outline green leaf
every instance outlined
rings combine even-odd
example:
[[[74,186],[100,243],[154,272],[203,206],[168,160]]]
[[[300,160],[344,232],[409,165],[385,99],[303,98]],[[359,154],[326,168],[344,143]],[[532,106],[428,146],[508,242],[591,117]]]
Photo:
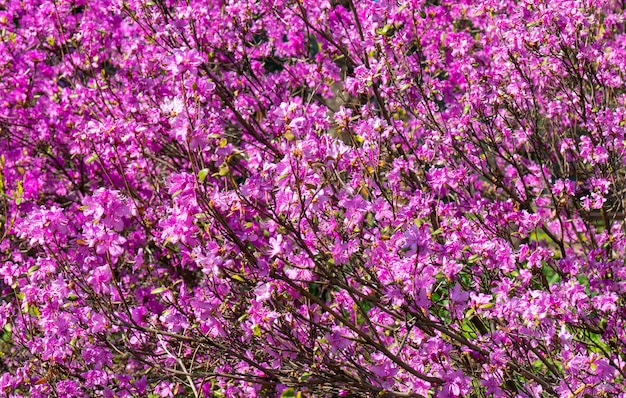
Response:
[[[209,171],[209,169],[207,168],[203,168],[205,169],[200,170],[198,174],[198,179],[200,183],[203,183],[208,175]]]
[[[86,162],[84,163],[89,164],[93,162],[98,158],[98,156],[97,154],[93,154],[84,161]]]
[[[230,171],[229,168],[228,164],[225,162],[219,166],[219,170],[217,174],[217,175],[221,176],[225,176],[228,175],[229,171]]]
[[[38,318],[41,316],[40,312],[37,306],[35,305],[30,305],[28,309],[28,312],[29,314]]]
[[[261,330],[258,324],[255,324],[252,328],[254,336],[259,337],[261,336]]]
[[[467,260],[467,262],[471,264],[472,263],[476,262],[481,256],[478,254],[472,254]]]
[[[376,31],[377,34],[382,35],[386,35],[389,31],[393,29],[393,28],[391,25],[387,24],[381,28],[377,28]]]
[[[15,202],[16,205],[20,205],[22,203],[23,199],[23,185],[22,181],[17,180],[17,188],[16,192],[14,196]]]
[[[168,289],[164,287],[161,287],[153,289],[150,293],[154,295],[163,293],[164,292],[168,290]]]
[[[282,394],[281,393],[281,398],[296,398],[301,395],[299,392],[297,396],[293,388],[289,388],[285,390],[284,390]]]

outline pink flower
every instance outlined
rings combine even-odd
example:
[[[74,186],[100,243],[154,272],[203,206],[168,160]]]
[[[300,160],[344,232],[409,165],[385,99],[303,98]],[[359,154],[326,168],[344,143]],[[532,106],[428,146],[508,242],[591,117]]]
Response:
[[[464,396],[469,393],[471,384],[471,379],[462,372],[460,371],[455,371],[448,373],[446,373],[444,377],[445,381],[441,391],[440,396],[444,398],[455,398]]]

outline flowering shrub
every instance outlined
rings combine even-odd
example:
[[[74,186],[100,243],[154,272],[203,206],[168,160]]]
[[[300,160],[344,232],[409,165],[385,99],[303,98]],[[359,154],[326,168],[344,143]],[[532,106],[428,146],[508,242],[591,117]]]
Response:
[[[209,397],[610,397],[626,395],[626,236],[624,230],[626,171],[626,25],[623,2],[615,0],[530,1],[386,0],[186,0],[5,0],[0,2],[0,211],[0,396]]]

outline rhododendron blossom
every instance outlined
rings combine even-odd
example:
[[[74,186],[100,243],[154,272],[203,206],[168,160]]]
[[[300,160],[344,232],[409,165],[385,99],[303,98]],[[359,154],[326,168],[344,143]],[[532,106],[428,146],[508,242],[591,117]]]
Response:
[[[5,0],[0,2],[0,287],[0,397],[613,397],[626,396],[626,101],[626,16],[623,1],[355,0],[153,0]]]

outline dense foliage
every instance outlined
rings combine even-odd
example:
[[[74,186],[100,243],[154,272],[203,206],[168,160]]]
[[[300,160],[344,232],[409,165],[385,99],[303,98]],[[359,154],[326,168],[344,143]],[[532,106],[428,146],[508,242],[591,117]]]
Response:
[[[378,0],[4,0],[0,2],[0,396],[209,397],[600,397],[626,396],[626,238],[624,226],[626,175],[626,22],[622,0]]]

